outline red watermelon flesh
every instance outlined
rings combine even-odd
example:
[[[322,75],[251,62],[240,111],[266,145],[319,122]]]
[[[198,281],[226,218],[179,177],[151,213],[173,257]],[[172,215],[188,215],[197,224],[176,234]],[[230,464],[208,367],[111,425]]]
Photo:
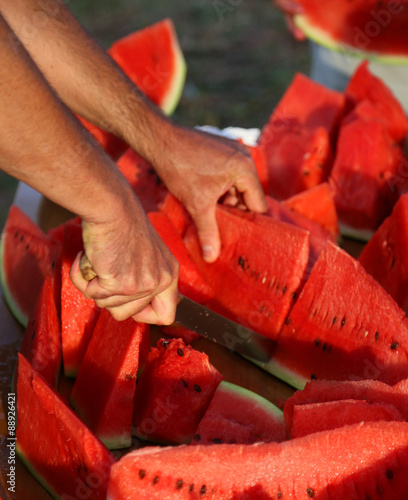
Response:
[[[190,221],[190,217],[187,211],[184,206],[172,193],[168,192],[159,207],[160,211],[164,212],[170,219],[173,225],[176,229],[178,233],[181,237],[184,237],[185,232]]]
[[[79,116],[77,117],[82,125],[92,136],[97,142],[109,155],[115,161],[125,152],[128,147],[127,143],[123,140],[118,137],[113,133],[103,129],[98,126]]]
[[[98,437],[104,442],[107,447],[113,449],[131,446],[134,397],[139,360],[140,346],[143,337],[148,335],[148,325],[137,323],[132,318],[119,322],[115,320],[107,310],[103,309],[100,315],[71,393],[71,402],[83,420]]]
[[[408,263],[407,259],[408,251],[408,194],[403,194],[395,206],[391,215],[384,221],[364,248],[359,258],[360,262],[367,272],[375,278],[394,299],[405,312],[408,312]]]
[[[62,358],[61,337],[61,326],[55,302],[54,279],[47,276],[42,287],[35,312],[28,322],[20,348],[20,353],[30,362],[33,367],[52,387],[56,388],[61,367]]]
[[[206,411],[195,432],[192,444],[209,444],[220,443],[251,444],[257,442],[282,442],[285,438],[285,428],[283,414],[281,410],[264,398],[244,388],[225,381],[221,381]]]
[[[188,251],[182,238],[179,234],[168,216],[162,212],[150,212],[148,215],[149,220],[174,257],[176,258],[180,265],[179,279],[178,284],[180,292],[195,301],[201,303],[206,303],[214,296],[214,292],[210,285],[205,280],[196,264],[192,259]]]
[[[307,218],[318,224],[329,231],[337,241],[340,235],[337,212],[334,199],[334,193],[332,188],[327,181],[295,195],[285,200],[283,204],[294,212]]]
[[[158,342],[156,347],[151,350],[146,368],[143,372],[137,385],[135,397],[134,434],[138,437],[149,441],[174,444],[190,442],[198,425],[206,410],[217,387],[223,377],[210,363],[207,355],[198,351],[187,345],[180,339],[162,340]]]
[[[329,242],[315,264],[310,275],[279,336],[272,360],[277,374],[282,370],[280,376],[293,378],[296,387],[302,387],[301,380],[320,379],[345,380],[374,379],[393,384],[408,376],[408,360],[407,353],[408,331],[404,313],[395,302],[373,278],[367,274],[360,264],[343,250]]]
[[[385,126],[392,139],[398,142],[404,142],[408,132],[408,119],[401,104],[382,80],[370,72],[368,62],[364,61],[357,69],[351,78],[345,92],[348,99],[351,105],[355,105],[364,100],[369,100],[378,111]]]
[[[328,131],[331,138],[334,138],[336,131],[344,112],[345,104],[345,97],[342,93],[328,88],[321,84],[317,83],[301,73],[297,73],[288,87],[268,121],[267,125],[263,129],[259,141],[261,145],[267,144],[276,131],[280,129],[293,128],[299,127],[312,130],[322,127]]]
[[[336,381],[328,380],[315,380],[306,384],[305,388],[300,391],[296,391],[290,398],[285,401],[284,408],[284,416],[287,429],[291,429],[293,420],[293,410],[295,406],[299,407],[299,405],[348,400],[362,400],[372,404],[384,404],[395,407],[405,420],[408,420],[408,378],[392,386],[377,380]]]
[[[221,239],[221,253],[216,262],[209,264],[203,260],[196,230],[193,225],[189,226],[185,238],[186,246],[202,272],[206,280],[216,292],[216,296],[210,304],[211,308],[237,322],[271,338],[276,337],[294,301],[296,294],[305,278],[309,255],[309,234],[305,231],[267,216],[257,215],[252,221],[235,214],[218,206],[217,218]],[[264,218],[261,224],[257,218]]]
[[[57,394],[32,367],[20,353],[18,359],[17,400],[17,422],[16,443],[19,456],[31,471],[54,497],[66,500],[85,498],[92,500],[105,499],[110,469],[115,460],[113,456]]]
[[[400,151],[390,139],[383,125],[376,119],[366,113],[359,112],[359,106],[370,107],[369,103],[365,102],[357,106],[356,110],[348,115],[341,128],[338,141],[336,157],[330,177],[330,182],[335,192],[335,200],[340,222],[343,226],[357,230],[375,230],[385,217],[390,214],[396,201],[396,192],[390,183],[397,172],[400,159]]]
[[[381,498],[390,499],[403,498],[408,488],[408,477],[406,473],[408,462],[408,422],[371,422],[313,434],[300,438],[280,443],[259,443],[255,445],[222,444],[210,446],[185,446],[161,448],[155,447],[134,451],[121,458],[112,468],[108,491],[108,500],[122,500],[134,498],[151,500],[169,498],[189,499],[194,498],[240,499],[299,499],[318,498],[322,500],[337,499],[359,500],[370,498],[380,498],[378,491],[382,492]]]
[[[143,158],[129,147],[126,152],[121,156],[117,163],[119,169],[133,189],[146,212],[157,211],[159,206],[164,199],[168,191],[164,184],[159,177],[150,163]]]
[[[264,152],[268,167],[270,190],[268,194],[278,199],[285,199],[297,193],[310,188],[326,180],[332,164],[332,152],[329,135],[325,128],[308,129],[303,127],[288,127],[276,126],[272,124],[267,140],[262,139],[266,136],[261,136],[259,146]]]
[[[293,406],[292,425],[290,429],[290,437],[293,439],[317,432],[334,429],[347,425],[356,424],[362,422],[387,421],[405,421],[400,412],[394,406],[381,403],[372,403],[362,400],[353,400],[347,400],[335,401],[297,405]]]
[[[82,233],[82,227],[75,218],[66,224],[64,230],[64,236],[62,260],[61,310],[61,327],[62,347],[64,370],[65,376],[75,377],[77,374],[91,337],[99,315],[100,310],[96,305],[94,301],[85,297],[74,285],[71,280],[69,274],[73,263],[78,253],[83,250]]]
[[[5,226],[2,233],[0,253],[1,257],[0,276],[5,298],[13,314],[22,325],[26,326],[29,319],[34,313],[43,282],[46,276],[53,276],[60,254],[60,246],[51,244],[50,240],[32,220],[16,206],[11,206]]]

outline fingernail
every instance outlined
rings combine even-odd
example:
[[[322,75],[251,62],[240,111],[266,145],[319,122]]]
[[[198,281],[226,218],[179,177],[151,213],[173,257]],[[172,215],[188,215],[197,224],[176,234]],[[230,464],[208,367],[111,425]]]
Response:
[[[212,259],[214,254],[214,250],[212,246],[210,245],[204,245],[202,248],[203,254],[203,258],[206,260],[210,260]]]

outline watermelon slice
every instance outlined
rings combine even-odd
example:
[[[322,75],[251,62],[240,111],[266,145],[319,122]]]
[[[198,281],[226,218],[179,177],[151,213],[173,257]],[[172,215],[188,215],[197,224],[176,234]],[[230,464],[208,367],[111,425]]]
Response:
[[[133,189],[146,212],[157,211],[159,206],[165,198],[168,191],[166,187],[157,174],[151,164],[130,148],[128,148],[125,153],[121,156],[117,162],[118,167]]]
[[[310,39],[330,49],[358,55],[363,58],[374,59],[380,62],[392,64],[408,64],[408,43],[406,35],[406,27],[408,23],[408,12],[406,0],[379,2],[375,0],[356,0],[348,2],[341,0],[334,0],[323,5],[319,0],[299,0],[305,13],[295,17],[295,23]]]
[[[309,257],[309,234],[304,230],[260,214],[251,220],[251,214],[244,218],[240,210],[235,209],[236,215],[231,209],[227,210],[217,207],[217,218],[221,239],[221,252],[217,261],[210,264],[204,262],[195,226],[190,225],[185,236],[186,246],[202,272],[206,280],[216,292],[216,297],[210,303],[211,308],[237,322],[271,338],[276,338],[294,301],[299,288],[304,281]]]
[[[310,275],[280,333],[275,351],[268,367],[275,374],[282,377],[296,387],[302,388],[305,382],[314,378],[321,379],[344,380],[375,379],[391,384],[408,377],[408,358],[407,353],[408,331],[404,313],[394,301],[374,279],[366,273],[360,264],[343,250],[329,242],[314,266]]]
[[[55,302],[54,280],[47,276],[42,287],[38,301],[35,313],[28,323],[20,348],[20,353],[30,362],[33,367],[52,387],[57,388],[58,381],[62,360],[61,335],[61,326]]]
[[[137,437],[155,442],[176,444],[190,442],[200,421],[204,414],[217,387],[223,377],[210,363],[207,355],[185,345],[181,339],[175,339],[167,340],[161,339],[150,353],[147,365],[141,376],[136,388],[134,422],[134,433]]]
[[[252,445],[221,444],[210,446],[185,446],[161,448],[155,447],[134,451],[124,456],[112,467],[108,490],[108,500],[123,500],[133,498],[151,500],[169,498],[185,499],[198,498],[243,499],[332,499],[403,498],[408,488],[408,478],[406,472],[408,464],[408,422],[374,422],[347,426],[339,429],[317,433],[301,438],[280,443],[259,443]]]
[[[171,19],[165,19],[150,26],[132,33],[114,43],[108,51],[110,55],[126,74],[146,96],[167,114],[171,114],[175,109],[180,99],[186,76],[186,63]],[[116,160],[127,148],[126,143],[108,131],[102,129],[82,118],[79,118],[82,123],[110,155]]]
[[[372,403],[362,400],[353,400],[346,400],[298,405],[293,406],[292,425],[289,436],[293,439],[317,432],[334,429],[347,425],[350,425],[362,422],[387,421],[405,421],[400,412],[393,405],[389,405],[382,403]]]
[[[404,420],[408,420],[408,379],[405,379],[393,386],[384,383],[376,380],[341,381],[315,380],[306,384],[305,388],[301,391],[297,391],[289,398],[284,402],[284,414],[286,426],[289,433],[293,425],[293,414],[295,405],[299,408],[302,405],[340,401],[346,400],[363,401],[372,404],[383,404],[394,407],[403,416]]]
[[[172,194],[168,192],[159,207],[160,211],[164,212],[170,219],[173,225],[177,231],[180,236],[184,237],[185,232],[190,221],[191,220],[189,215],[183,204]]]
[[[264,398],[253,392],[229,382],[222,381],[217,388],[206,412],[195,432],[192,444],[234,443],[239,444],[251,444],[257,442],[279,442],[285,440],[285,428],[283,414],[281,410]]]
[[[51,244],[49,239],[31,219],[16,206],[11,206],[5,226],[2,233],[0,249],[0,279],[5,298],[14,316],[23,326],[27,326],[28,318],[33,315],[45,276],[53,276],[59,258],[60,250],[59,246]]]
[[[77,219],[73,219],[65,224],[64,229],[62,260],[61,308],[61,331],[64,372],[66,376],[71,377],[76,376],[84,356],[98,318],[100,311],[93,300],[87,298],[75,287],[70,278],[69,274],[73,263],[78,253],[83,250],[82,233],[82,229]]]
[[[34,475],[54,498],[69,500],[81,498],[105,500],[110,469],[115,459],[109,451],[95,436],[34,369],[20,353],[18,359],[17,400],[17,418],[16,445],[20,458]]]
[[[405,312],[408,312],[408,263],[406,257],[408,253],[408,194],[403,194],[395,206],[391,215],[384,221],[364,248],[359,258],[360,262],[368,273],[374,277],[394,299]]]
[[[359,238],[369,238],[386,216],[390,214],[397,199],[397,194],[390,183],[397,172],[400,159],[400,150],[391,140],[383,124],[374,116],[378,113],[372,104],[368,101],[362,101],[347,117],[342,125],[339,136],[336,158],[330,176],[330,182],[335,192],[335,201],[342,233]]]
[[[105,308],[100,315],[71,393],[70,401],[81,417],[94,433],[105,443],[107,447],[112,449],[129,447],[131,443],[134,396],[138,367],[140,345],[144,336],[148,335],[148,325],[137,323],[131,318],[121,322],[116,321]]]
[[[404,142],[408,132],[408,120],[406,115],[402,106],[382,80],[374,75],[369,71],[368,62],[364,61],[357,69],[350,80],[345,92],[348,99],[354,106],[358,103],[366,99],[371,102],[378,111],[381,119],[393,140],[397,142]]]

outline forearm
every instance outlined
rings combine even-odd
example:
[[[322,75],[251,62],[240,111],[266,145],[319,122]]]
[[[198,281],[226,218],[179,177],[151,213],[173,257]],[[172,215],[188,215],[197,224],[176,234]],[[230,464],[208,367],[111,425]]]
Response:
[[[0,101],[0,168],[30,185],[54,201],[91,222],[102,222],[114,218],[114,214],[131,198],[128,186],[108,157],[94,145],[69,111],[61,104],[28,55],[22,48],[16,53],[11,45],[12,33],[4,20],[0,17]]]
[[[90,37],[66,7],[58,0],[0,0],[0,8],[11,26],[34,60],[63,101],[71,110],[95,124],[112,132],[122,138],[141,154],[152,161],[154,144],[153,132],[160,128],[165,128],[167,121],[162,115],[140,92],[99,45]],[[18,40],[14,39],[14,51],[21,50]]]

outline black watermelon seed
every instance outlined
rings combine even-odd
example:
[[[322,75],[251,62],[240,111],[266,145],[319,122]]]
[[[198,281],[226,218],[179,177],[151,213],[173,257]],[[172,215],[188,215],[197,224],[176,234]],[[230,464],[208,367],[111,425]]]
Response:
[[[392,478],[393,480],[394,475],[392,470],[388,469],[386,471],[386,477],[391,480]]]
[[[177,350],[177,354],[182,357],[183,355],[184,357],[184,352],[182,348],[178,348]]]
[[[36,334],[36,330],[34,330],[32,334],[32,338],[33,340]]]
[[[213,439],[212,441],[217,444],[221,444],[222,442],[222,440],[218,438],[213,438]]]
[[[311,376],[311,380],[316,380],[317,378],[315,374],[312,374]]]
[[[194,490],[194,484],[190,484],[189,489],[190,492]]]
[[[241,255],[238,260],[238,263],[241,268],[244,269],[245,263],[245,261]]]
[[[17,230],[14,234],[14,238],[17,238],[19,234],[19,233]]]
[[[319,338],[315,340],[315,346],[319,346],[320,342],[320,339]]]
[[[391,345],[391,349],[394,350],[398,348],[399,346],[398,342],[393,342]]]
[[[188,383],[184,380],[181,380],[181,381],[183,385],[183,386],[187,388],[188,387]]]
[[[164,340],[161,342],[161,346],[165,348],[166,349],[170,342],[168,340]]]
[[[344,316],[341,322],[341,326],[343,327],[344,326],[346,322],[346,318]]]
[[[159,476],[155,476],[155,478],[153,480],[153,484],[156,484],[159,480]]]
[[[155,181],[155,182],[157,186],[161,185],[162,182],[160,177],[158,176],[156,176]]]
[[[307,494],[310,498],[314,498],[315,494],[313,489],[311,488],[307,488]]]
[[[280,499],[281,499],[283,495],[280,489],[279,491],[278,489],[277,494],[277,498]]]
[[[336,323],[337,317],[338,316],[335,316],[332,321],[332,325],[334,325]]]
[[[204,484],[201,488],[200,493],[201,495],[205,495],[207,490],[206,484],[205,486]]]
[[[327,346],[326,342],[325,342],[322,347],[323,351],[325,351]]]
[[[20,241],[21,243],[24,239],[24,235],[21,235],[20,237]]]
[[[194,390],[197,392],[201,392],[201,387],[197,384],[194,385]]]
[[[51,266],[53,271],[55,268],[56,264],[54,260],[53,259]]]
[[[327,350],[327,353],[330,353],[332,349],[332,346],[329,346]]]
[[[285,324],[288,325],[289,325],[291,320],[290,317],[287,317],[285,321]]]
[[[183,486],[183,481],[180,479],[179,479],[176,484],[176,489],[178,490],[182,488]]]
[[[298,293],[294,292],[292,294],[292,300],[296,300],[297,296],[297,294]]]
[[[379,337],[379,333],[378,330],[375,334],[375,340],[377,341]]]
[[[27,244],[25,248],[26,251],[30,250],[29,249],[29,244]]]
[[[139,471],[139,475],[140,479],[143,479],[145,477],[146,473],[147,472],[143,469],[140,469]]]
[[[196,441],[200,441],[201,439],[200,435],[199,434],[195,434],[194,436],[194,440]]]
[[[282,290],[282,294],[285,294],[287,290],[287,288],[285,285]]]

